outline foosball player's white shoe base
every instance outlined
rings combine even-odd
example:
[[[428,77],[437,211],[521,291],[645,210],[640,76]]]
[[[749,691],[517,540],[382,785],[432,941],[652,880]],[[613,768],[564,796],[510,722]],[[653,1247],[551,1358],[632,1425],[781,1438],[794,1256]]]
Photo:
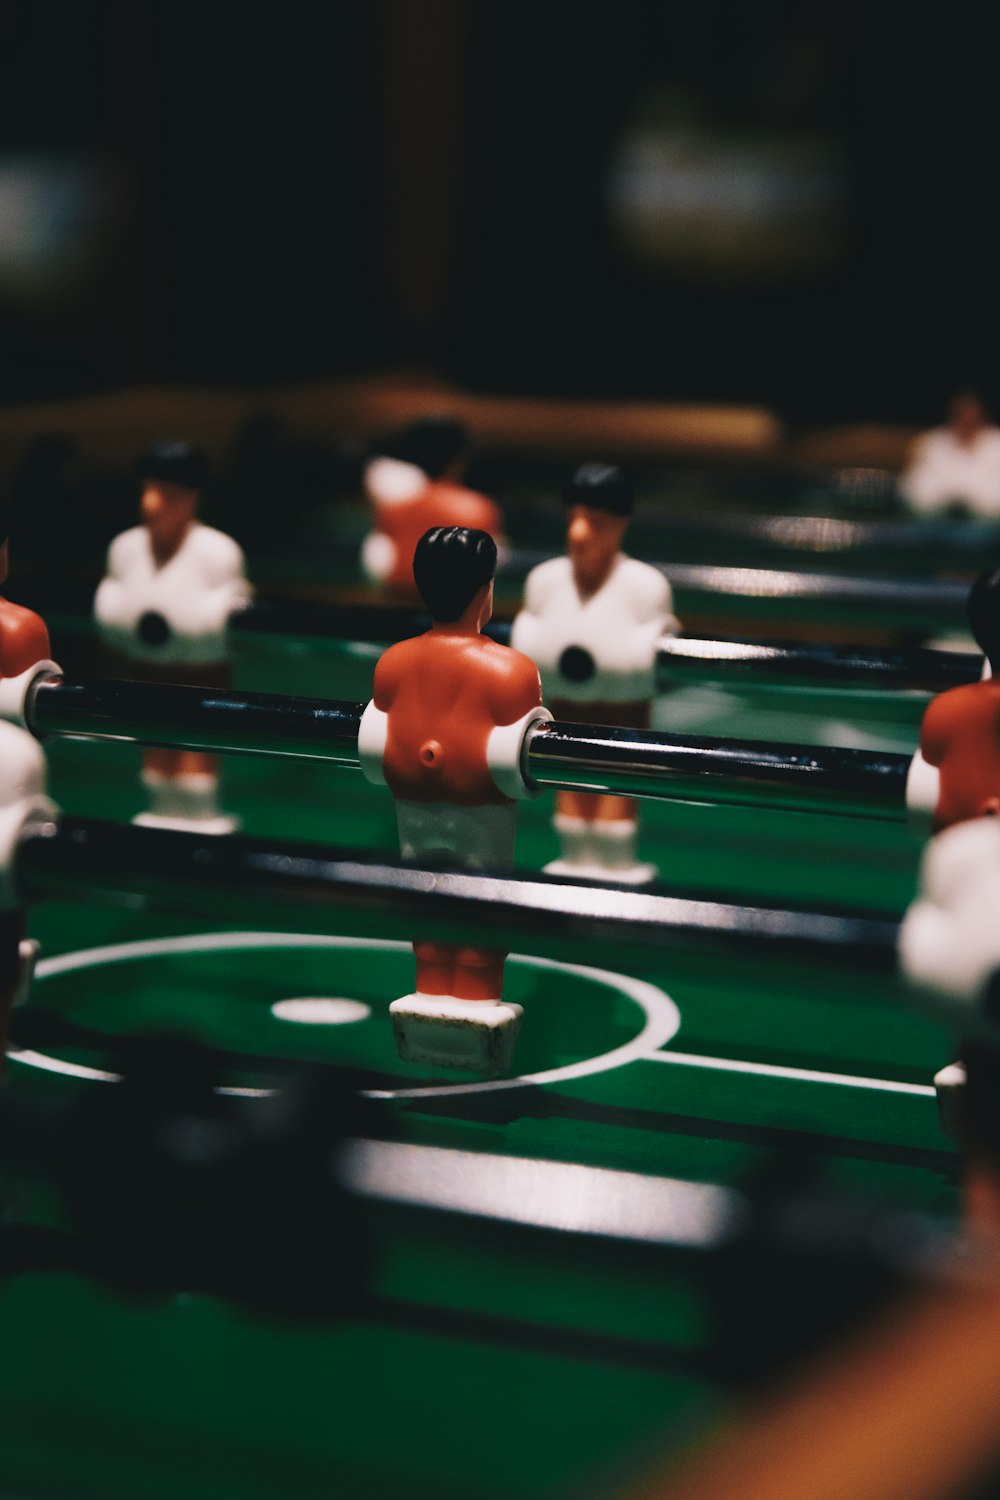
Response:
[[[959,1137],[961,1133],[963,1099],[966,1082],[966,1071],[963,1063],[959,1061],[946,1066],[935,1075],[933,1080],[936,1094],[939,1122],[943,1133],[951,1137]]]
[[[141,778],[150,800],[150,808],[132,818],[134,825],[171,831],[193,832],[209,836],[223,836],[238,832],[241,821],[234,816],[220,811],[218,804],[218,779],[214,774],[198,772],[169,777],[156,771],[144,770]]]
[[[389,1007],[399,1057],[404,1061],[487,1074],[501,1074],[510,1067],[523,1013],[521,1005],[499,1001],[462,1000],[448,996],[428,996],[417,993],[397,999]]]
[[[546,865],[545,873],[585,880],[640,885],[653,881],[658,873],[657,865],[638,860],[636,850],[638,829],[633,819],[587,820],[558,813],[552,822],[559,838],[561,857]]]
[[[640,862],[627,866],[618,867],[589,862],[574,862],[559,858],[544,866],[544,873],[603,883],[619,883],[633,885],[640,885],[652,882],[658,874],[658,867],[653,863]]]
[[[241,826],[240,819],[234,815],[220,814],[210,817],[188,817],[164,815],[151,812],[144,812],[134,816],[131,821],[136,826],[176,831],[199,833],[208,836],[228,835],[238,832]]]

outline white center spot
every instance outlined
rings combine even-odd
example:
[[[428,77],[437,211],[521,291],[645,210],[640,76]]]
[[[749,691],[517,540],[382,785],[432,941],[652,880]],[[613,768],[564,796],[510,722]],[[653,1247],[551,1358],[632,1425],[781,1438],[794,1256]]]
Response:
[[[271,1008],[271,1014],[279,1020],[302,1024],[319,1025],[340,1025],[363,1021],[371,1015],[371,1007],[358,1000],[328,997],[295,997],[276,1002]]]

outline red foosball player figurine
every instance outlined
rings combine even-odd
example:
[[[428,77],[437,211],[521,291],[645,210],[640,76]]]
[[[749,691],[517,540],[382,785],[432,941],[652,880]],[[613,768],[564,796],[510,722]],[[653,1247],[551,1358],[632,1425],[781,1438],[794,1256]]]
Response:
[[[568,555],[543,562],[528,575],[523,607],[514,621],[511,644],[531,657],[540,669],[547,703],[558,720],[647,729],[655,684],[655,663],[660,636],[677,628],[669,582],[657,568],[624,555],[620,549],[633,509],[633,488],[619,468],[591,462],[576,471],[565,492]],[[636,884],[652,880],[657,867],[637,860],[637,813],[635,800],[617,795],[565,791],[557,794],[555,825],[562,851],[560,859],[546,867],[550,873]]]
[[[103,640],[123,661],[122,675],[153,681],[217,688],[229,685],[227,629],[229,617],[250,595],[241,548],[229,536],[197,520],[197,509],[208,471],[204,454],[187,442],[161,442],[145,454],[139,464],[142,524],[119,534],[109,549],[106,575],[97,592],[94,614]],[[144,753],[142,779],[152,805],[134,821],[150,826],[223,834],[235,830],[237,820],[219,811],[217,758],[197,751],[152,749]]]
[[[364,479],[365,491],[373,510],[373,528],[363,543],[362,564],[368,577],[399,602],[417,602],[420,593],[413,576],[413,557],[418,542],[429,528],[444,526],[458,526],[487,531],[498,545],[502,544],[503,518],[495,502],[459,484],[455,475],[468,440],[463,425],[449,416],[424,417],[389,442],[367,463]]]
[[[44,808],[44,754],[25,728],[0,721],[0,1072],[2,1076],[8,1021],[11,1008],[25,998],[31,982],[38,945],[25,935],[25,914],[1,873],[9,868],[9,855],[25,820],[33,808]],[[0,716],[22,721],[25,687],[43,665],[59,671],[51,661],[47,628],[38,615],[0,597]],[[8,570],[7,519],[0,509],[0,586],[6,581]]]
[[[516,827],[515,798],[529,794],[521,772],[521,751],[528,729],[551,716],[541,705],[541,685],[536,665],[520,653],[490,641],[480,633],[491,615],[497,549],[487,532],[458,527],[436,527],[420,539],[414,557],[414,576],[433,623],[427,633],[392,646],[381,658],[375,671],[374,696],[364,715],[358,742],[362,768],[370,781],[387,784],[395,797],[402,857],[409,862],[454,864],[468,870],[509,868],[513,861]],[[403,1060],[496,1073],[508,1068],[521,1019],[521,1007],[500,1000],[506,953],[494,950],[415,940],[416,991],[390,1006],[398,1049]]]
[[[923,859],[920,896],[911,908],[903,928],[901,951],[904,972],[916,988],[947,1001],[953,1021],[966,1009],[968,1022],[957,1029],[974,1038],[983,1018],[995,1025],[1000,1013],[1000,833],[1000,603],[1000,569],[982,575],[968,595],[969,625],[994,675],[943,693],[932,699],[923,719],[919,750],[912,764],[907,791],[911,809],[930,817],[934,835]],[[942,1122],[949,1133],[962,1135],[966,1071],[960,1061],[940,1070],[935,1079]]]
[[[1000,813],[1000,676],[1000,569],[981,575],[971,590],[967,604],[970,628],[992,672],[981,681],[954,688],[935,697],[926,711],[921,729],[920,750],[913,767],[908,794],[911,805],[919,799],[932,814],[932,826],[935,834],[960,822]]]

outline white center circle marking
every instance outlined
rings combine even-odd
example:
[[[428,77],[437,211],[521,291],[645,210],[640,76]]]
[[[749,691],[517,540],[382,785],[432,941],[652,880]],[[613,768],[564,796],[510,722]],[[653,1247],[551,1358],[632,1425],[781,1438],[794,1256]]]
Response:
[[[339,1025],[360,1022],[372,1015],[372,1007],[359,1000],[337,997],[293,997],[276,1002],[270,1009],[273,1016],[282,1021],[310,1025]]]
[[[603,1054],[557,1068],[513,1077],[462,1083],[363,1091],[364,1097],[376,1099],[410,1099],[503,1091],[525,1086],[563,1082],[606,1072],[647,1056],[663,1047],[679,1030],[681,1017],[676,1004],[660,989],[649,982],[611,971],[528,955],[510,955],[509,964],[583,978],[615,990],[635,1002],[644,1015],[644,1023],[633,1039]],[[401,941],[287,933],[219,932],[142,940],[75,951],[42,960],[35,970],[36,983],[56,976],[103,965],[192,953],[295,948],[350,949],[408,955],[411,945]],[[97,1081],[119,1081],[116,1074],[11,1045],[8,1056],[19,1064],[65,1075]],[[223,1090],[232,1094],[259,1096],[272,1091],[247,1087]]]

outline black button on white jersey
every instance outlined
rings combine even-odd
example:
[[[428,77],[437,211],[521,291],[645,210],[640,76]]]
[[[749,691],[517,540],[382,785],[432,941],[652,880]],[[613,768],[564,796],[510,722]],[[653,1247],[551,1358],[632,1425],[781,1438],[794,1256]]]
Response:
[[[593,678],[596,672],[596,666],[593,655],[584,648],[574,645],[566,648],[559,659],[559,672],[566,681],[574,683],[583,683]]]
[[[170,627],[163,615],[155,611],[147,611],[140,618],[137,624],[137,634],[142,643],[148,647],[159,647],[165,645],[170,639],[172,632]]]

